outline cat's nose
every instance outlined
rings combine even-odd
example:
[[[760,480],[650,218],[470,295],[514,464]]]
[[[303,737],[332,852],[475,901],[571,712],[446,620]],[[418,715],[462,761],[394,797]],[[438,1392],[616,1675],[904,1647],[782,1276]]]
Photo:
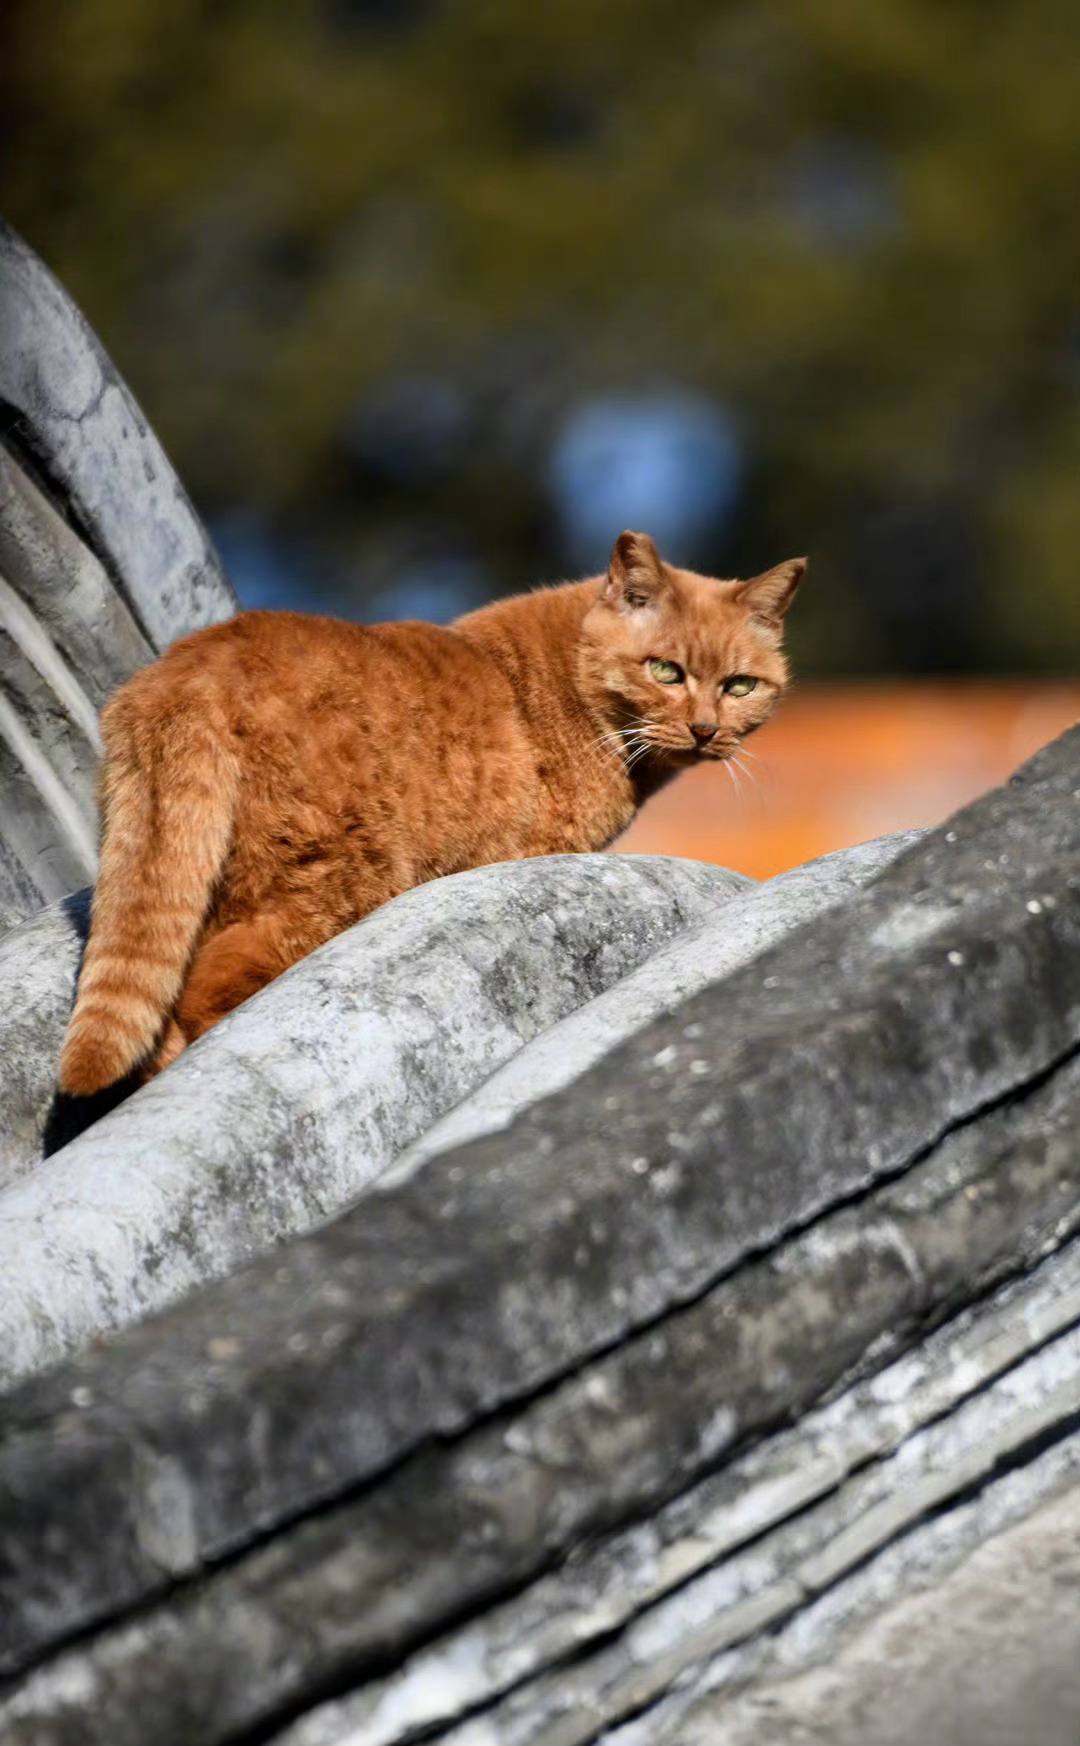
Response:
[[[698,742],[704,744],[716,734],[718,725],[716,722],[691,722],[690,731]]]

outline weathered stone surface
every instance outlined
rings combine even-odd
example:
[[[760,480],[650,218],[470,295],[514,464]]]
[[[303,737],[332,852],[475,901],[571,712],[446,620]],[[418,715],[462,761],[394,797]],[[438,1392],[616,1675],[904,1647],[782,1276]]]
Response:
[[[36,1318],[32,1345],[6,1339],[8,1375],[60,1354],[49,1333],[67,1296],[88,1278],[102,1224],[101,1199],[116,1207],[116,1149],[137,1150],[138,1191],[124,1207],[124,1264],[128,1272],[150,1244],[156,1253],[188,1228],[192,1194],[206,1208],[208,1173],[217,1168],[243,1205],[245,1236],[255,1241],[246,1216],[248,1169],[232,1156],[249,1135],[243,1111],[255,1099],[246,1081],[206,1091],[200,1076],[199,1125],[177,1114],[172,1091],[181,1070],[166,1079],[171,1095],[135,1130],[125,1115],[81,1145],[19,1200],[20,1233],[31,1223],[30,1204],[40,1209],[35,1228],[43,1236],[13,1256],[3,1234],[4,1202],[0,1199],[0,1251],[9,1281],[7,1312],[11,1317],[28,1278],[33,1281],[33,1302],[53,1305],[48,1323]],[[571,1081],[621,1039],[698,987],[723,975],[810,915],[850,894],[915,839],[912,833],[839,853],[742,893],[724,873],[709,876],[731,900],[693,925],[685,908],[686,927],[642,965],[562,1021],[542,1031],[487,1079],[494,1056],[485,1048],[463,1104],[428,1130],[392,1169],[392,1176],[444,1146],[508,1121],[518,1108]],[[84,904],[68,902],[26,924],[0,946],[0,1106],[5,1110],[5,1132],[0,1135],[0,1187],[37,1164],[54,1084],[54,1067],[74,985]],[[138,1219],[160,1164],[146,1167],[142,1159],[179,1152],[188,1164],[189,1188],[181,1210],[164,1226],[161,1198],[155,1195],[151,1223],[140,1232]],[[307,1130],[301,1162],[277,1162],[286,1149],[275,1135],[272,1216],[281,1221],[288,1213],[286,1190],[290,1173],[300,1167],[309,1179],[322,1154]],[[290,1102],[289,1128],[304,1120],[303,1087],[292,1089],[287,1030],[280,1035],[274,1079],[278,1096]],[[157,1302],[170,1270],[155,1267],[149,1300],[123,1276],[111,1274],[114,1315],[130,1302],[133,1314]],[[377,932],[363,935],[364,951],[376,953],[362,983],[393,988],[395,942],[379,947]],[[373,1174],[386,1164],[387,1148],[364,1139],[365,1101],[350,1097],[347,1107]],[[198,1235],[199,1262],[226,1271],[213,1230]],[[58,1250],[53,1202],[62,1197],[66,1219],[82,1227]],[[305,995],[300,980],[290,988],[289,1020]],[[262,1042],[242,1039],[235,1046],[250,1058]],[[412,913],[422,923],[432,888]],[[94,1301],[99,1299],[101,1268],[94,1262]],[[275,1223],[274,1238],[293,1234],[285,1224]],[[183,1243],[183,1266],[190,1261],[190,1243]],[[101,1145],[114,1147],[102,1166]],[[88,1258],[83,1266],[73,1265],[72,1254]],[[152,1140],[151,1118],[162,1132]],[[90,1320],[82,1332],[99,1331]]]
[[[0,1445],[0,1489],[11,1661],[146,1596],[173,1574],[225,1556],[431,1445],[525,1402],[709,1291],[741,1261],[910,1165],[954,1125],[1053,1070],[1080,1040],[1080,953],[1077,734],[1044,751],[1015,780],[906,853],[861,895],[659,1021],[502,1133],[440,1157],[331,1225],[8,1397]],[[574,1495],[559,1458],[549,1462],[556,1515]],[[817,1311],[839,1330],[849,1307],[842,1293]],[[855,1268],[851,1289],[873,1291],[902,1253],[868,1280]],[[769,1382],[771,1365],[761,1355],[753,1373]]]
[[[0,1379],[8,1383],[99,1334],[170,1300],[335,1213],[378,1175],[407,1141],[532,1036],[633,969],[656,948],[752,883],[722,868],[658,857],[578,855],[522,862],[448,878],[411,891],[303,962],[226,1020],[162,1076],[33,1171],[0,1193]],[[12,1016],[0,1029],[11,1055],[4,1071],[16,1140],[39,1134],[50,1068],[57,1058],[73,964],[70,908],[25,926],[0,952],[0,988],[12,984]]]
[[[939,1578],[983,1536],[1026,1517],[1043,1497],[1080,1487],[1080,1442],[1073,1423],[1080,1384],[1076,1249],[979,1315],[963,1317],[908,1356],[766,1442],[640,1523],[620,1530],[498,1606],[492,1606],[349,1697],[317,1708],[276,1740],[283,1746],[396,1746],[418,1734],[457,1745],[533,1746],[538,1741],[583,1746],[626,1724],[636,1741],[686,1740],[688,1715],[702,1698],[700,1742],[725,1739],[733,1712],[756,1718],[755,1743],[789,1739],[770,1700],[733,1702],[732,1692],[767,1675],[830,1657],[846,1633],[882,1601]],[[930,1548],[920,1529],[931,1514],[947,1525]],[[1020,1478],[1009,1488],[995,1485],[998,1472],[1014,1464]],[[1053,1450],[1044,1463],[1031,1460],[1034,1441]]]
[[[73,1001],[78,966],[89,919],[90,891],[85,889],[7,932],[0,940],[0,1190],[40,1161],[43,1134],[53,1096],[60,1044]]]
[[[792,930],[857,891],[923,834],[915,831],[866,843],[807,864],[750,889],[722,911],[687,929],[620,982],[535,1038],[404,1152],[384,1181],[398,1180],[442,1150],[505,1127],[530,1104],[568,1086],[626,1038],[707,985],[716,983]]]
[[[21,858],[0,832],[0,935],[22,917],[33,913],[44,900],[43,894],[31,871],[27,869]]]
[[[31,611],[43,637],[48,640],[93,709],[99,709],[113,689],[154,656],[154,648],[139,627],[105,568],[37,487],[0,446],[0,572]]]
[[[3,804],[2,831],[6,861],[22,871],[23,879],[12,879],[4,895],[4,908],[0,913],[0,932],[20,920],[25,912],[18,898],[21,890],[29,889],[31,911],[86,883],[96,869],[96,852],[84,813],[65,787],[17,711],[0,690],[0,794]]]
[[[1080,1099],[1080,1067],[1074,1062],[1036,1090],[955,1132],[901,1180],[834,1214],[515,1412],[450,1444],[421,1452],[365,1491],[78,1646],[0,1705],[4,1738],[44,1746],[138,1746],[147,1731],[176,1746],[214,1746],[345,1682],[371,1681],[300,1728],[295,1746],[391,1746],[475,1709],[489,1715],[490,1738],[505,1743],[544,1738],[549,1724],[580,1740],[652,1696],[716,1645],[782,1620],[805,1596],[841,1580],[875,1545],[926,1511],[985,1477],[1039,1411],[1051,1427],[1061,1418],[1060,1392],[1080,1376],[1080,1252],[1075,1245],[998,1298],[751,1452],[711,1472],[762,1428],[794,1417],[859,1360],[875,1369],[948,1303],[1036,1262],[1080,1220],[1072,1158]],[[190,1516],[165,1476],[158,1518],[143,1524],[161,1559],[191,1557]],[[970,1401],[969,1430],[919,1438]],[[406,1650],[459,1618],[468,1621],[403,1662]],[[984,1402],[1001,1377],[992,1424]],[[1055,1357],[1023,1366],[1052,1341]],[[762,1544],[776,1540],[765,1580]],[[657,1512],[664,1499],[691,1484],[695,1488]],[[793,1536],[783,1524],[807,1510]]]
[[[799,1675],[784,1676],[782,1662],[773,1680],[756,1682],[746,1694],[701,1694],[670,1735],[683,1746],[790,1746],[908,1746],[919,1740],[954,1746],[1075,1746],[1080,1708],[1080,1609],[1075,1605],[1080,1541],[1080,1484],[1075,1483],[1032,1512],[982,1538],[952,1570],[923,1569],[917,1592],[899,1595],[850,1641],[830,1645],[829,1660]],[[638,1727],[639,1738],[653,1746],[670,1736]]]
[[[0,222],[0,398],[5,443],[18,458],[25,457],[111,577],[149,640],[159,650],[183,633],[230,616],[236,603],[207,537],[160,446],[119,375],[73,303],[39,259],[11,229]]]
[[[969,1486],[925,1513],[907,1533],[902,1511],[903,1468],[895,1474],[898,1538],[835,1586],[816,1591],[811,1557],[809,1591],[789,1590],[790,1616],[776,1615],[774,1593],[761,1610],[772,1613],[779,1628],[721,1646],[724,1626],[719,1621],[711,1643],[698,1631],[699,1661],[690,1660],[655,1703],[643,1705],[635,1718],[588,1736],[616,1746],[745,1746],[745,1725],[756,1720],[752,1741],[839,1739],[847,1745],[928,1738],[943,1746],[981,1746],[985,1739],[1009,1746],[1042,1745],[1041,1721],[1056,1728],[1059,1699],[1076,1687],[1069,1642],[1075,1642],[1075,1608],[1068,1588],[1052,1603],[1044,1587],[1032,1597],[1043,1624],[1056,1628],[1026,1669],[1028,1676],[1046,1676],[1047,1686],[1027,1687],[1023,1660],[1035,1634],[1017,1633],[1001,1669],[999,1732],[981,1732],[994,1675],[983,1680],[981,1703],[964,1658],[976,1645],[979,1668],[993,1655],[1005,1619],[997,1606],[972,1617],[973,1576],[980,1575],[1036,1583],[1051,1525],[1069,1533],[1080,1494],[1080,1442],[1075,1433],[1076,1389],[1065,1386],[1058,1401],[1021,1407],[1002,1422],[1010,1402],[997,1389],[987,1402],[992,1460],[968,1451]],[[892,1732],[880,1710],[875,1713],[873,1681],[859,1677],[844,1643],[859,1625],[877,1621],[861,1647],[882,1647],[905,1614],[914,1627],[901,1663],[912,1683],[903,1692],[910,1732]],[[840,1679],[833,1686],[838,1733],[789,1734],[785,1727],[790,1711],[779,1682],[838,1656]],[[535,1740],[572,1742],[577,1735],[558,1727],[529,1736]],[[1034,1363],[1014,1386],[1047,1385]],[[1051,1368],[1076,1361],[1060,1347],[1047,1354]],[[815,1680],[809,1684],[808,1723],[818,1721],[813,1700]],[[462,1746],[470,1736],[455,1732],[435,1737]],[[924,1447],[947,1458],[949,1451],[929,1436]],[[966,1617],[951,1618],[947,1606],[967,1603]],[[1006,1600],[1000,1588],[986,1591],[983,1602]],[[979,1433],[978,1423],[960,1426],[961,1436]],[[925,1734],[914,1720],[932,1717],[933,1724]],[[1057,1425],[1047,1421],[1055,1410],[1064,1415]],[[787,1696],[799,1703],[798,1684]],[[912,1595],[910,1609],[896,1603]],[[496,1737],[513,1746],[513,1734]]]

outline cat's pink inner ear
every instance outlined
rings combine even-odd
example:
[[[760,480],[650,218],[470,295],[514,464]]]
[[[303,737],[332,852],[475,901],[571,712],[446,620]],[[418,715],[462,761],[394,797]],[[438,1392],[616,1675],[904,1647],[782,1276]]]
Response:
[[[622,610],[634,610],[651,605],[668,586],[663,564],[654,542],[647,534],[627,530],[620,534],[613,548],[605,590],[605,597],[609,603]]]
[[[779,628],[807,569],[808,560],[804,557],[792,559],[740,584],[736,592],[736,600],[749,610],[753,618],[775,630]]]

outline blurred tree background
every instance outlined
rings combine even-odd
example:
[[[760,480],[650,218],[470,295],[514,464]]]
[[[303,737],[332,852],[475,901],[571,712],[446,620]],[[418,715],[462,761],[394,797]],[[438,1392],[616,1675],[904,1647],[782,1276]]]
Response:
[[[75,295],[148,412],[216,536],[244,600],[379,616],[449,616],[493,594],[597,567],[623,524],[648,527],[671,558],[723,574],[746,573],[799,550],[813,553],[814,576],[792,628],[801,672],[1068,672],[1080,648],[1080,221],[1080,8],[1063,0],[753,0],[63,0],[7,0],[0,31],[0,206]]]

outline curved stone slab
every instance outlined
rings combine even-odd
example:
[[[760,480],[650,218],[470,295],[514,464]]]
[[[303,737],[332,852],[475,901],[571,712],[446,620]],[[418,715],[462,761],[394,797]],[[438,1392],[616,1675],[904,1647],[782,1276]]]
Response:
[[[141,1547],[178,1586],[85,1635],[0,1696],[0,1734],[9,1746],[222,1746],[239,1738],[269,1740],[273,1718],[295,1716],[330,1688],[354,1694],[311,1713],[281,1746],[403,1746],[470,1715],[479,1735],[450,1733],[454,1746],[581,1746],[705,1664],[749,1633],[743,1671],[790,1612],[839,1594],[838,1621],[866,1557],[933,1509],[968,1500],[1007,1461],[1026,1461],[1032,1437],[1070,1429],[1067,1390],[1080,1376],[1080,1210],[1068,1175],[1080,1097],[1076,1060],[1022,1097],[976,1116],[902,1176],[753,1259],[708,1293],[505,1412],[427,1446],[368,1485],[241,1549],[192,1582],[201,1500],[186,1491],[175,1451],[147,1441],[135,1456]],[[93,1402],[92,1378],[67,1376],[71,1410],[49,1428],[62,1447]],[[237,1438],[261,1422],[264,1396],[238,1399]],[[926,1318],[968,1297],[977,1305],[924,1339]],[[227,1379],[239,1355],[216,1332],[214,1363]],[[894,1593],[920,1568],[902,1556]],[[44,1606],[64,1610],[56,1573]],[[823,1408],[811,1405],[847,1377],[842,1393]],[[998,1518],[977,1498],[978,1527]],[[98,1547],[78,1545],[79,1559],[96,1560]],[[287,1338],[305,1337],[302,1311]]]
[[[718,982],[787,933],[853,894],[925,833],[912,830],[823,857],[753,888],[682,934],[615,985],[534,1039],[408,1148],[382,1180],[384,1186],[406,1176],[437,1152],[507,1127],[518,1114],[538,1100],[564,1088],[631,1035],[707,985]]]
[[[735,1690],[752,1675],[819,1659],[872,1604],[942,1580],[950,1563],[1011,1517],[1020,1518],[1063,1481],[1080,1488],[1080,1437],[1069,1437],[1069,1418],[1080,1387],[1080,1255],[1075,1244],[974,1315],[956,1319],[881,1371],[735,1458],[650,1516],[596,1540],[573,1560],[471,1618],[462,1591],[462,1624],[422,1647],[391,1672],[362,1682],[354,1695],[318,1707],[273,1741],[281,1746],[401,1746],[418,1735],[454,1746],[589,1745],[629,1720],[632,1739],[653,1746],[664,1722],[684,1721],[695,1698],[712,1698],[701,1746],[727,1740]],[[793,1713],[781,1729],[771,1706],[758,1712],[751,1698],[742,1714],[759,1717],[744,1746],[803,1740]],[[884,1224],[873,1215],[849,1240],[870,1266],[889,1223],[887,1195]],[[928,1557],[921,1523],[933,1509],[951,1513],[940,1558]],[[264,1616],[236,1635],[239,1654],[271,1640],[282,1621]],[[1024,1465],[1034,1431],[1061,1434],[1070,1448]],[[117,1663],[101,1653],[83,1663],[102,1701]],[[189,1649],[191,1671],[225,1649],[208,1635]],[[994,1481],[1010,1455],[1020,1466],[1007,1504]],[[919,1218],[901,1225],[926,1240],[936,1211],[929,1196]],[[272,1690],[274,1672],[251,1663],[247,1689]],[[810,1257],[798,1240],[790,1248],[787,1281]],[[868,1584],[863,1565],[888,1545],[883,1565]],[[108,1693],[114,1709],[131,1708],[132,1688]],[[818,1234],[818,1252],[841,1235],[826,1225]],[[897,1733],[894,1746],[941,1735]],[[235,1573],[219,1582],[239,1602]],[[775,1297],[762,1311],[779,1326]],[[448,1565],[454,1555],[447,1535],[440,1550]],[[826,1726],[805,1741],[836,1738]],[[214,1621],[225,1630],[221,1592]],[[584,1462],[574,1477],[575,1491],[583,1487]],[[673,1726],[672,1742],[690,1737]],[[143,1653],[154,1653],[152,1628]]]
[[[155,649],[141,629],[103,565],[22,468],[0,446],[0,572],[23,601],[95,713],[112,690],[154,657]]]
[[[373,1181],[407,1143],[529,1039],[625,975],[659,946],[752,883],[722,868],[660,857],[585,855],[527,860],[457,875],[408,892],[306,959],[230,1016],[156,1080],[0,1195],[0,1377],[7,1383],[64,1354],[99,1332],[129,1321],[331,1216]],[[7,954],[8,977],[21,985],[12,1028],[27,1039],[14,1053],[13,1093],[23,1110],[23,1133],[41,1119],[39,1061],[55,1061],[73,975],[73,914],[55,912],[13,935]]]
[[[155,648],[160,649],[184,633],[231,616],[237,604],[208,537],[143,414],[78,309],[46,267],[12,229],[0,221],[0,401],[5,443],[19,459],[25,458],[102,563]]]

